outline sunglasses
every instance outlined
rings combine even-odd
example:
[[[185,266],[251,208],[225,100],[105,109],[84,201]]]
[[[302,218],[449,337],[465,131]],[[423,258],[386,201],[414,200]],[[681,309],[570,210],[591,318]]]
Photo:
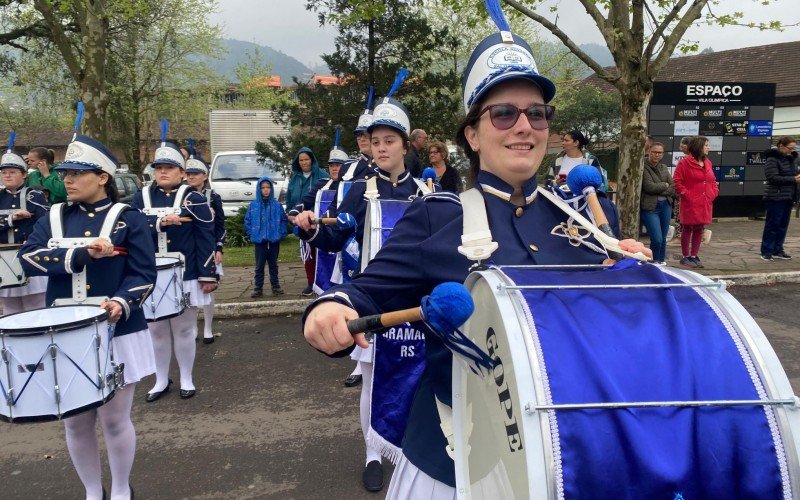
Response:
[[[534,104],[526,108],[519,108],[513,104],[501,103],[486,106],[477,117],[479,118],[488,111],[492,125],[499,130],[507,130],[513,127],[518,121],[520,114],[524,113],[531,127],[536,130],[545,130],[549,128],[555,112],[555,107],[547,104]]]

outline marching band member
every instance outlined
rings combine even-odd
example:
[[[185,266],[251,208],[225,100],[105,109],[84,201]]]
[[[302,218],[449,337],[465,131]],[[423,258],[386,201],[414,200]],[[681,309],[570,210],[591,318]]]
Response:
[[[294,221],[300,228],[300,238],[308,240],[310,245],[331,252],[341,251],[353,235],[361,249],[368,202],[365,197],[371,183],[381,200],[410,200],[421,194],[421,187],[405,168],[404,158],[409,146],[410,121],[408,112],[403,104],[391,97],[403,82],[408,73],[405,69],[401,69],[389,93],[375,108],[375,118],[368,128],[371,139],[371,147],[377,167],[376,173],[365,179],[356,180],[338,207],[338,214],[350,214],[356,221],[355,228],[343,229],[337,226],[318,226],[311,221],[315,218],[311,211],[301,212]],[[361,368],[362,382],[360,409],[362,431],[367,442],[370,423],[370,408],[373,368],[373,351],[368,343],[355,350],[351,357],[358,362]],[[364,487],[370,491],[380,491],[383,486],[383,472],[380,451],[367,443],[366,466],[363,475]]]
[[[455,137],[469,157],[474,185],[485,206],[492,237],[499,245],[489,260],[493,265],[602,263],[607,257],[597,242],[591,242],[558,207],[537,195],[536,173],[545,155],[553,107],[547,104],[555,95],[554,83],[538,73],[528,43],[511,33],[497,0],[485,0],[500,31],[483,40],[474,51],[462,80],[466,115]],[[363,349],[369,346],[363,334],[350,335],[345,321],[361,316],[418,306],[422,297],[443,281],[464,282],[473,263],[458,252],[464,227],[460,197],[450,193],[435,193],[413,201],[374,260],[351,283],[332,288],[308,307],[303,319],[305,339],[314,347],[331,356],[345,356],[355,343]],[[434,335],[426,336],[426,366],[410,412],[402,446],[402,453],[388,490],[387,499],[450,499],[456,497],[454,463],[446,450],[448,443],[441,430],[438,403],[446,414],[451,404],[452,355]],[[627,240],[620,243],[622,250],[648,252],[640,243]],[[601,199],[613,227],[618,217],[607,199]],[[380,166],[379,146],[373,133],[373,147]]]
[[[146,396],[146,402],[154,402],[169,390],[170,380],[168,376],[174,340],[174,350],[180,373],[180,398],[185,399],[193,397],[196,391],[192,376],[196,347],[198,307],[210,304],[210,294],[217,286],[216,270],[214,264],[215,242],[214,217],[205,196],[191,188],[182,186],[185,165],[182,154],[174,144],[166,142],[166,126],[162,124],[162,144],[156,151],[153,166],[155,182],[146,188],[148,201],[144,191],[137,192],[131,205],[138,209],[169,207],[180,207],[180,216],[172,214],[161,217],[147,216],[152,238],[156,241],[159,233],[167,233],[167,252],[179,252],[185,257],[184,282],[184,291],[189,293],[189,304],[183,313],[174,317],[149,323],[149,328],[152,335],[156,356],[156,383]],[[191,223],[182,223],[180,218],[191,217]]]
[[[124,365],[125,386],[116,390],[113,398],[102,406],[65,419],[66,441],[69,454],[86,491],[86,498],[92,500],[107,498],[101,482],[101,464],[96,429],[98,420],[104,434],[112,480],[111,499],[126,499],[134,497],[129,478],[135,455],[136,435],[130,416],[136,382],[155,371],[153,347],[141,305],[152,289],[156,276],[153,245],[145,217],[138,211],[125,206],[119,214],[110,239],[99,237],[106,218],[114,209],[118,197],[113,176],[119,164],[111,152],[102,144],[88,137],[77,135],[66,152],[66,160],[56,167],[65,184],[70,204],[53,205],[51,216],[40,218],[20,253],[23,267],[29,275],[48,276],[47,302],[72,297],[72,274],[86,270],[86,288],[92,296],[110,297],[99,306],[108,311],[108,321],[115,324],[112,346],[115,362]],[[53,237],[52,219],[59,213],[64,237],[97,238],[89,247],[50,249],[47,242]]]
[[[370,86],[365,110],[359,117],[357,125],[354,131],[359,150],[359,154],[357,158],[352,161],[345,163],[342,168],[342,180],[349,181],[358,179],[362,179],[374,171],[375,167],[372,158],[372,153],[370,135],[368,129],[373,121],[373,117],[371,109],[374,92],[373,86]]]
[[[4,188],[0,192],[0,210],[9,210],[13,212],[8,215],[0,216],[0,244],[17,244],[24,243],[32,231],[37,220],[48,213],[48,204],[42,191],[25,187],[27,168],[25,161],[18,155],[13,152],[15,132],[11,131],[9,138],[8,149],[0,161],[0,174]],[[7,315],[45,307],[45,293],[47,285],[47,278],[43,276],[30,276],[26,285],[0,288],[0,302],[3,306],[3,314]]]
[[[226,237],[225,220],[221,197],[210,188],[208,181],[208,167],[202,159],[196,157],[193,141],[190,138],[188,147],[189,155],[185,170],[187,183],[198,192],[204,196],[214,216],[214,223],[215,247],[214,259],[218,280],[223,274],[222,264],[223,256],[223,249]],[[214,296],[213,292],[208,294],[210,302],[203,306],[204,318],[204,329],[203,344],[210,344],[214,342],[213,329]]]

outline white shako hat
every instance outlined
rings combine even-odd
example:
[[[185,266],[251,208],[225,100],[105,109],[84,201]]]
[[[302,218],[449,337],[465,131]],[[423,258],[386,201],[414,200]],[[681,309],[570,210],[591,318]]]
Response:
[[[373,122],[373,116],[371,108],[374,95],[374,88],[371,84],[369,87],[368,95],[366,103],[366,108],[364,111],[359,117],[357,125],[353,132],[357,135],[363,132],[367,132],[368,128]]]
[[[462,86],[465,112],[467,112],[472,104],[477,101],[490,89],[499,83],[510,79],[521,78],[529,79],[540,87],[545,102],[549,102],[555,95],[556,89],[552,81],[539,74],[529,44],[511,32],[510,27],[503,13],[498,0],[484,0],[485,5],[499,32],[491,35],[480,42],[471,55],[462,78]]]
[[[410,120],[408,111],[403,104],[391,97],[403,83],[407,77],[409,73],[406,68],[400,68],[393,84],[391,88],[385,97],[379,100],[373,112],[373,120],[367,130],[371,133],[377,126],[387,126],[402,132],[406,136],[410,136]]]
[[[25,172],[27,171],[27,165],[22,157],[13,151],[15,141],[16,133],[12,130],[9,135],[7,150],[0,159],[0,169],[5,168],[17,168]]]
[[[119,167],[119,162],[110,149],[100,142],[88,136],[78,134],[84,111],[84,104],[79,101],[77,107],[77,114],[75,122],[73,138],[67,149],[64,161],[55,166],[55,170],[92,170],[105,172],[110,175],[114,175]]]
[[[335,136],[334,145],[332,149],[329,154],[328,164],[333,163],[337,163],[342,164],[349,160],[349,156],[345,150],[340,147],[341,126],[337,126],[336,129]]]
[[[196,157],[195,142],[193,138],[187,138],[187,149],[189,153],[189,158],[186,162],[185,171],[187,173],[203,173],[208,174],[209,168],[202,159]]]
[[[171,142],[167,142],[167,134],[169,126],[169,123],[167,119],[161,119],[161,145],[156,149],[152,163],[153,166],[160,164],[165,164],[177,166],[184,170],[185,167],[185,161],[181,152],[178,146]]]

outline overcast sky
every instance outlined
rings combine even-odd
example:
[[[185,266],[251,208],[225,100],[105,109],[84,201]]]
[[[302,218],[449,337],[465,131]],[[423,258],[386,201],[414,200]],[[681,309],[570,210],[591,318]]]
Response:
[[[304,10],[305,0],[219,0],[220,10],[211,20],[223,26],[226,37],[270,46],[295,58],[307,65],[321,64],[320,54],[333,51],[335,32],[330,26],[320,27],[315,13]],[[686,38],[699,41],[701,48],[711,47],[716,51],[759,45],[800,40],[800,27],[793,27],[781,32],[760,32],[756,30],[736,27],[710,27],[702,23],[698,23],[688,31]],[[547,12],[547,4],[559,4],[558,25],[579,44],[586,43],[604,43],[594,24],[576,0],[548,0],[540,12]],[[753,21],[779,19],[785,24],[799,22],[800,10],[796,9],[798,0],[772,0],[771,5],[763,6],[760,0],[725,0],[722,5],[736,3],[736,8],[745,12],[746,18]],[[721,14],[724,9],[717,7]]]

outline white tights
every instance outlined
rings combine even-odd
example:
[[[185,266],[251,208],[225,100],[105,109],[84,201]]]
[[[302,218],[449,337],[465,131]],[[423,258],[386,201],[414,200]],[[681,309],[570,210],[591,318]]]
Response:
[[[45,307],[45,292],[42,293],[32,294],[21,297],[4,297],[0,298],[3,308],[3,315],[8,315],[16,313],[28,311]]]
[[[213,293],[210,293],[210,299],[211,303],[203,306],[204,320],[204,338],[213,338],[213,317],[215,304],[214,297]]]
[[[136,444],[135,430],[130,415],[134,393],[135,384],[130,384],[116,391],[113,398],[103,406],[65,419],[66,443],[72,461],[77,473],[85,488],[87,500],[101,500],[103,492],[101,474],[101,464],[96,427],[98,419],[104,434],[112,480],[111,500],[126,500],[130,498],[129,478],[134,460]]]
[[[369,446],[366,441],[369,428],[371,394],[371,390],[373,375],[373,364],[359,361],[358,363],[361,368],[362,380],[362,384],[360,400],[360,420],[363,434],[365,439],[366,449],[366,464],[372,461],[381,461],[381,455],[377,450]]]
[[[156,365],[156,382],[150,393],[160,392],[167,387],[173,343],[174,341],[174,350],[180,373],[180,388],[184,390],[194,390],[192,372],[196,351],[197,321],[198,311],[196,307],[188,307],[181,315],[165,320],[150,323],[149,328],[153,342]]]

